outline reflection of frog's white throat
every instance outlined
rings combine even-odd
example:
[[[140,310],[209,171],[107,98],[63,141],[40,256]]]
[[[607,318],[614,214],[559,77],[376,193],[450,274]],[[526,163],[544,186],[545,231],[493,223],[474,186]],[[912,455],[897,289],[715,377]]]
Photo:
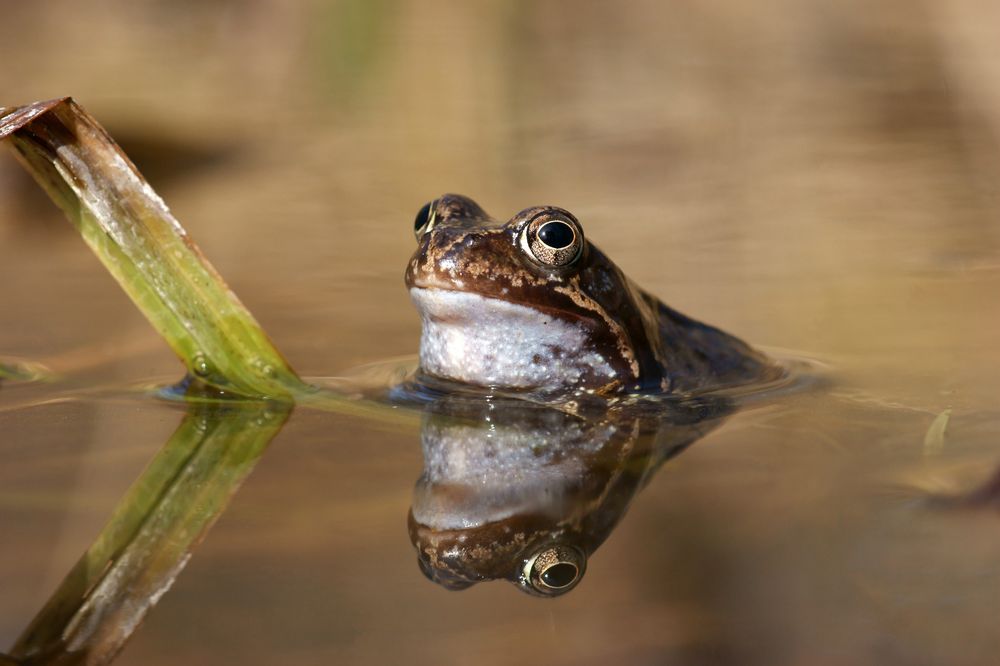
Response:
[[[612,381],[615,375],[612,367],[602,355],[588,347],[588,335],[583,327],[529,307],[471,293],[427,288],[412,288],[409,293],[423,320],[420,354],[420,366],[428,373],[463,382],[516,389],[533,389],[552,390],[570,388],[586,376]]]
[[[417,484],[411,509],[417,522],[439,530],[472,528],[499,521],[515,515],[540,514],[557,518],[565,515],[580,503],[572,497],[574,492],[579,492],[579,480],[586,475],[588,461],[610,443],[617,429],[612,423],[583,428],[570,423],[564,428],[550,430],[541,426],[531,427],[519,422],[463,424],[445,421],[424,423],[421,437],[424,460],[424,472]]]

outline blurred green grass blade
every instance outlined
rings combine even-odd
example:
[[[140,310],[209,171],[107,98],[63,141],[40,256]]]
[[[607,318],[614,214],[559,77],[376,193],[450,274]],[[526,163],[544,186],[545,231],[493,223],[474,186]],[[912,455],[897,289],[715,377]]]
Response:
[[[187,562],[191,552],[221,513],[228,502],[287,419],[292,407],[286,403],[265,402],[209,403],[191,404],[180,426],[119,503],[106,526],[12,648],[9,655],[33,663],[106,663],[114,657],[160,596],[168,590]]]
[[[245,396],[289,399],[310,388],[300,380],[251,315],[200,252],[160,198],[101,126],[72,99],[64,98],[11,109],[0,109],[0,139],[8,139],[24,165],[78,229],[86,242],[187,367],[189,374],[220,390]]]
[[[54,376],[52,372],[42,365],[35,362],[14,360],[9,359],[7,360],[0,360],[0,380],[6,380],[20,382],[30,382],[51,380]]]

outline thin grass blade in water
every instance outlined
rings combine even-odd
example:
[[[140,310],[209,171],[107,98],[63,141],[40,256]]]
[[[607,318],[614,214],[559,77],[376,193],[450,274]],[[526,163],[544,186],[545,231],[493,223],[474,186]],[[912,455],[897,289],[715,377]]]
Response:
[[[28,170],[77,227],[85,241],[185,364],[190,375],[220,390],[244,396],[288,399],[310,388],[300,380],[251,315],[193,243],[162,201],[103,128],[72,99],[63,98],[12,109],[0,109],[0,139],[7,138]]]

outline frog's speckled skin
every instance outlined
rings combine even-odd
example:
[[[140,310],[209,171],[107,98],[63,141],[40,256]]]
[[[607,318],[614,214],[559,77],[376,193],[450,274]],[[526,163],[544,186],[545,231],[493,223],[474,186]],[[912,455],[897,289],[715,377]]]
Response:
[[[547,266],[534,259],[521,241],[523,230],[541,214],[576,221],[568,211],[553,207],[533,207],[520,212],[505,224],[492,219],[472,200],[460,195],[444,195],[432,203],[433,226],[418,238],[419,245],[406,270],[406,283],[423,320],[420,361],[424,373],[471,384],[548,395],[586,392],[609,396],[629,392],[690,392],[773,379],[781,375],[781,368],[736,337],[676,312],[631,282],[607,256],[585,239],[578,259],[563,267]]]

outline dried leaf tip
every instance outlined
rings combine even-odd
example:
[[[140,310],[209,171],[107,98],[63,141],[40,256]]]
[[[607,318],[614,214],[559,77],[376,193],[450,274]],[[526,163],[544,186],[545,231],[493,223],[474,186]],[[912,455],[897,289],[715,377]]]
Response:
[[[12,107],[0,107],[0,141],[14,132],[20,129],[40,115],[49,111],[63,103],[72,102],[72,97],[65,97],[35,102],[27,105]]]

